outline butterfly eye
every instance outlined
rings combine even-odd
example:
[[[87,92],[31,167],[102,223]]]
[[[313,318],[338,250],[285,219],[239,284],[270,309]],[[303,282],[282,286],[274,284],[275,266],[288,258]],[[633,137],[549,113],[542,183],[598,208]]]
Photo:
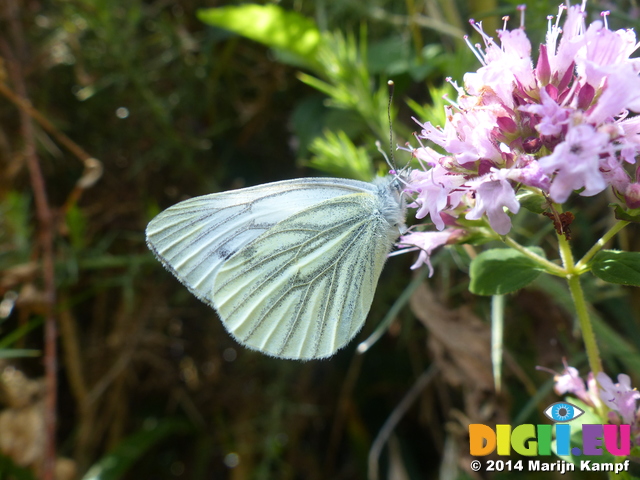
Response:
[[[573,420],[585,413],[582,409],[572,404],[565,402],[557,402],[552,404],[545,409],[544,414],[550,419],[555,422],[568,422]]]

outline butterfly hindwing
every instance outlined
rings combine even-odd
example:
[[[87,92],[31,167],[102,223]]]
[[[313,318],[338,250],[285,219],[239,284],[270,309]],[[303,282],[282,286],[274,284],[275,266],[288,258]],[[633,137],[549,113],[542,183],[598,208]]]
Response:
[[[302,359],[327,357],[345,345],[361,329],[370,308],[377,281],[394,238],[394,234],[381,212],[381,201],[375,194],[362,192],[329,199],[305,209],[281,221],[242,248],[222,265],[216,278],[213,294],[214,304],[227,329],[244,345],[278,357]]]

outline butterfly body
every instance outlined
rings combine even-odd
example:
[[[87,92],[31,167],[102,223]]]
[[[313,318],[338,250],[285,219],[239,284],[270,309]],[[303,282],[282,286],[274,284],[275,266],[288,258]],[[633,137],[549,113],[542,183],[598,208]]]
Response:
[[[404,204],[397,178],[383,178],[370,183],[344,179],[308,178],[279,182],[194,198],[171,207],[152,220],[147,228],[147,244],[163,264],[198,298],[215,308],[228,331],[243,345],[277,357],[297,359],[323,358],[331,355],[354,337],[361,328],[370,308],[378,279],[393,243],[404,230]]]

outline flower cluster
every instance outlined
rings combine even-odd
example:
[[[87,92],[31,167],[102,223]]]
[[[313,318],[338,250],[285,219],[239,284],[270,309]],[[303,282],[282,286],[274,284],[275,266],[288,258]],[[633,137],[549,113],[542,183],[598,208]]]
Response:
[[[555,391],[558,395],[573,394],[587,405],[591,406],[598,410],[604,405],[609,409],[608,416],[608,421],[615,424],[630,424],[635,445],[640,445],[640,411],[637,407],[637,401],[640,397],[640,392],[631,387],[631,378],[625,374],[618,374],[618,383],[614,383],[609,376],[601,372],[594,378],[593,373],[589,373],[586,386],[584,381],[579,375],[577,369],[569,366],[565,363],[565,368],[563,372],[555,375]]]
[[[638,46],[633,30],[611,31],[605,17],[586,26],[584,5],[567,7],[561,6],[557,16],[550,18],[545,44],[540,45],[538,59],[534,66],[531,44],[522,28],[498,31],[499,44],[486,34],[479,23],[470,22],[482,38],[484,45],[470,46],[482,64],[477,71],[464,75],[464,89],[452,82],[460,96],[446,108],[446,124],[438,128],[429,122],[419,123],[422,130],[417,136],[419,148],[408,148],[423,167],[412,171],[406,190],[413,197],[418,219],[428,216],[440,232],[412,233],[402,238],[400,244],[417,246],[425,252],[414,267],[426,262],[431,251],[437,246],[452,242],[452,235],[458,237],[462,219],[479,220],[485,216],[496,234],[505,235],[511,230],[511,219],[507,211],[516,214],[520,208],[518,193],[524,191],[540,195],[556,203],[564,203],[575,190],[582,196],[593,196],[610,187],[625,208],[640,208],[640,185],[638,175],[634,170],[637,156],[640,152],[640,117],[629,112],[640,112],[640,59],[629,58]]]

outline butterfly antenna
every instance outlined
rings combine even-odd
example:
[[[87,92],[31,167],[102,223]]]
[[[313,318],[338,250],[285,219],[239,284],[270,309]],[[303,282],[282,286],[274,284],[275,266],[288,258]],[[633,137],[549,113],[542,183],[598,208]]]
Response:
[[[383,156],[390,169],[390,174],[397,180],[406,186],[407,182],[405,178],[408,164],[399,171],[398,171],[393,153],[393,133],[391,109],[395,86],[394,81],[390,80],[388,81],[389,97],[387,111],[389,126],[389,151],[391,160],[382,149],[379,141],[376,141],[376,146],[378,150]]]
[[[394,81],[390,80],[387,82],[389,90],[389,96],[387,112],[389,125],[389,149],[391,160],[387,159],[385,154],[385,158],[391,170],[392,175],[402,180],[403,177],[409,169],[410,160],[404,167],[398,171],[393,152],[393,124],[391,112],[395,87]],[[404,180],[403,183],[407,184]]]
[[[394,82],[391,80],[387,81],[389,94],[387,113],[388,117],[389,129],[389,148],[391,160],[391,163],[387,159],[387,163],[390,163],[392,170],[396,170],[395,161],[393,153],[393,133],[392,122],[391,109],[393,98],[395,86]]]
[[[384,158],[386,162],[390,168],[390,173],[395,176],[396,172],[395,167],[391,162],[388,155],[387,154],[382,148],[380,141],[376,140],[375,144],[377,149]]]

